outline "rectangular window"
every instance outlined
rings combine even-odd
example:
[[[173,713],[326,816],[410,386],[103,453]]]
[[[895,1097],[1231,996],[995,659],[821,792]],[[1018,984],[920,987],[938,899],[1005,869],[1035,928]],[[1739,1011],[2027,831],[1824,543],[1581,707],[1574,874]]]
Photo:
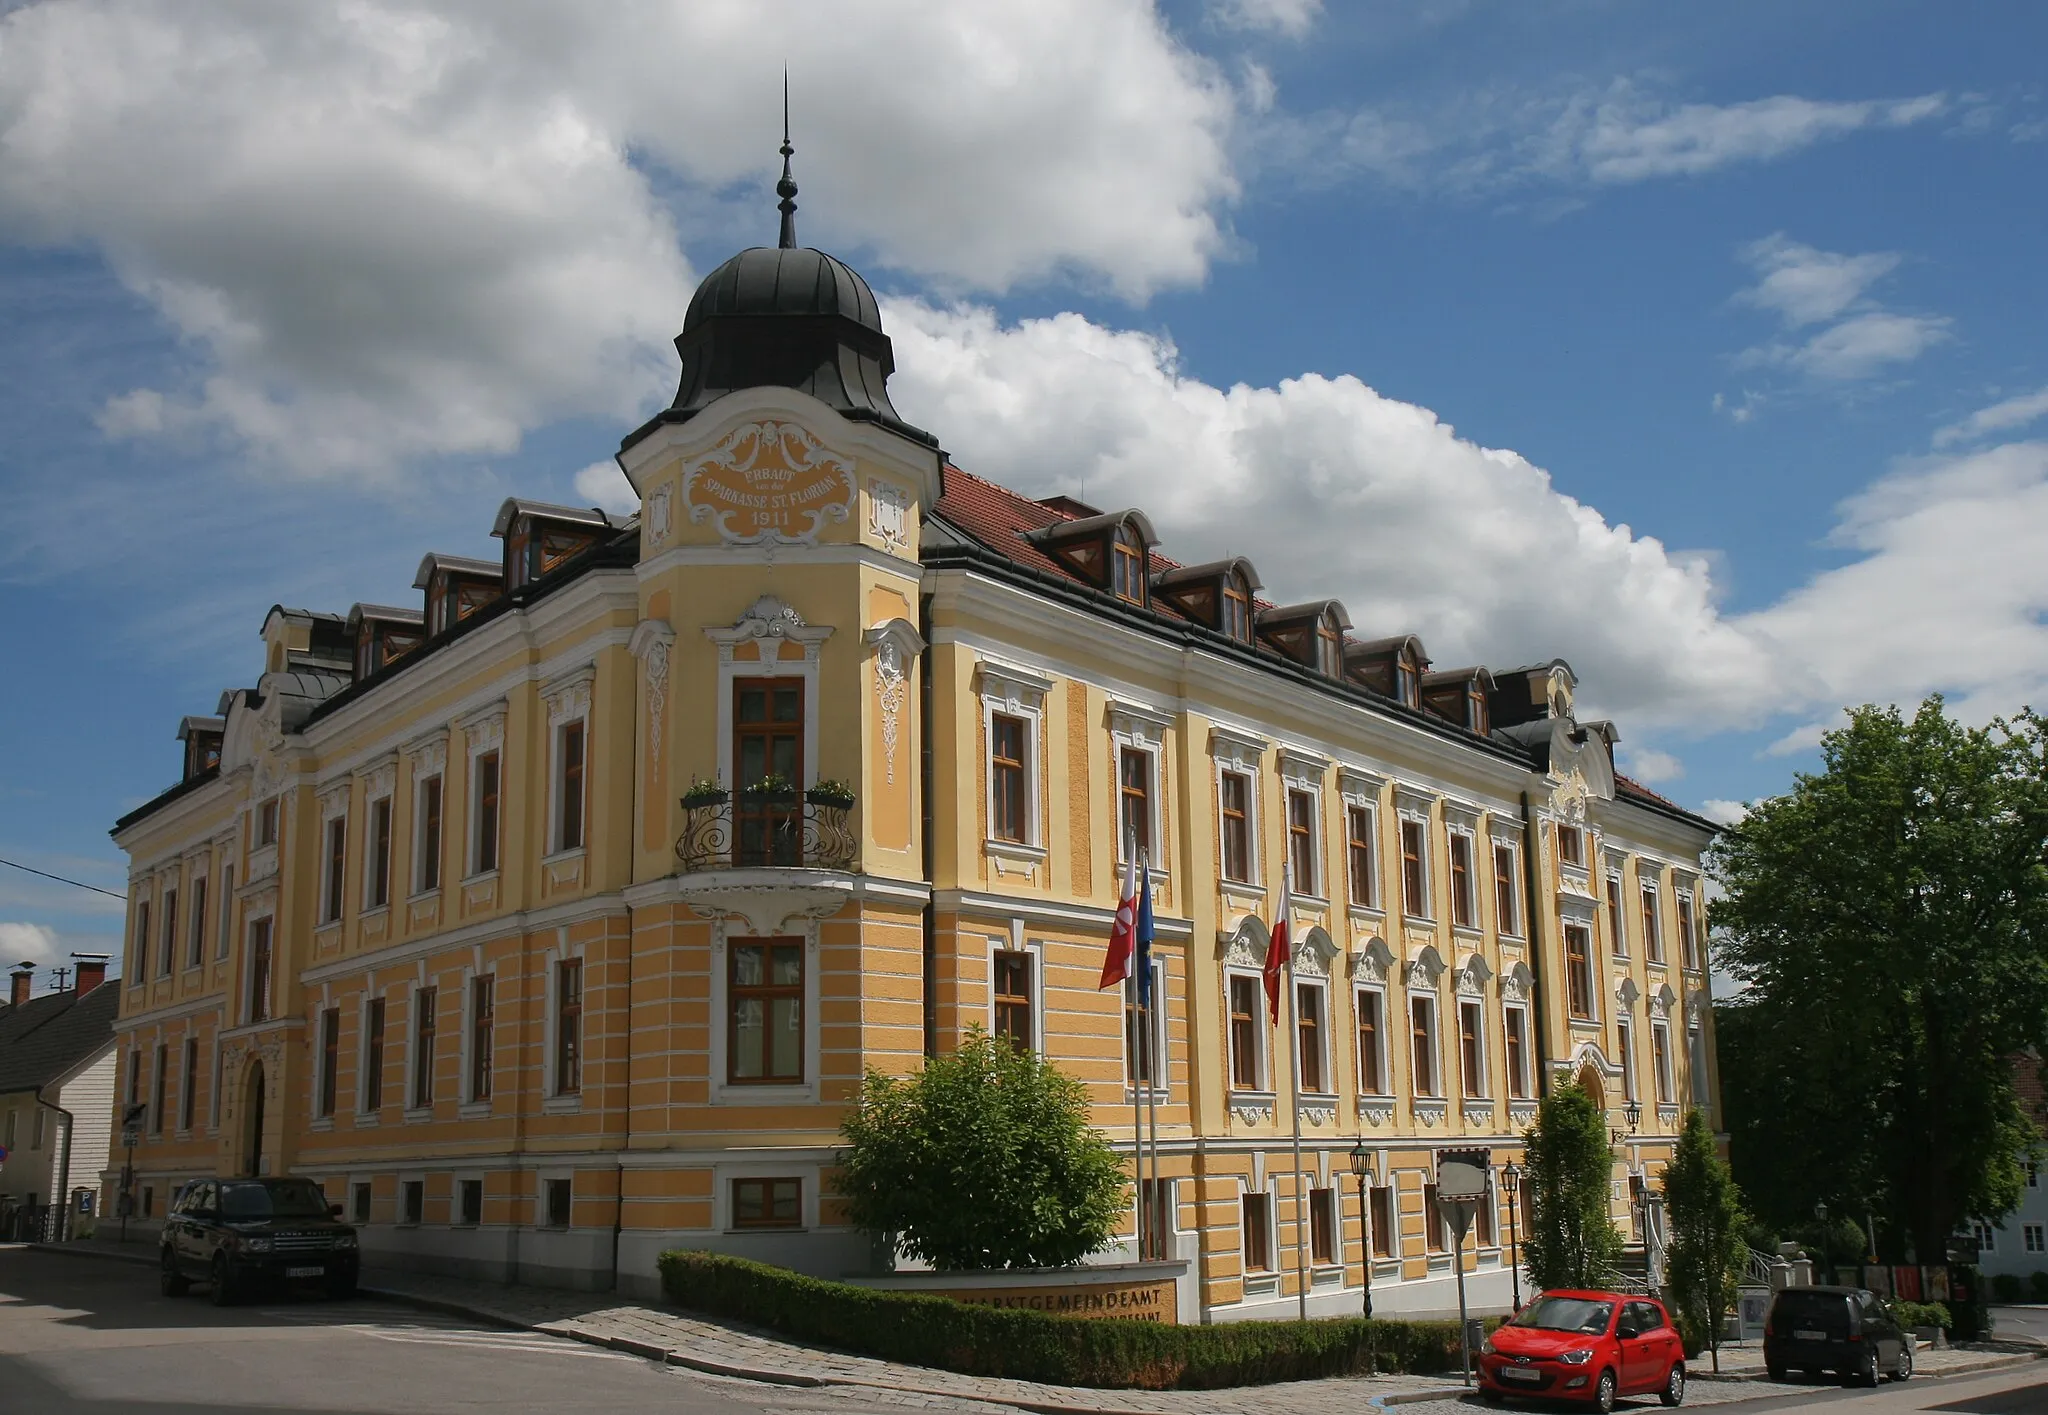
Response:
[[[493,975],[480,975],[472,978],[470,985],[470,1034],[469,1101],[485,1101],[491,1098],[493,1083],[495,1015],[495,981]]]
[[[1151,767],[1150,754],[1141,748],[1119,747],[1119,850],[1127,849],[1127,842],[1134,842],[1137,849],[1149,850],[1151,843],[1152,808],[1150,787]]]
[[[1311,1263],[1319,1265],[1334,1265],[1336,1261],[1336,1234],[1337,1230],[1335,1192],[1327,1188],[1312,1189],[1309,1196],[1310,1238]]]
[[[1245,884],[1251,880],[1251,849],[1250,824],[1251,781],[1245,773],[1225,771],[1220,776],[1221,820],[1221,871],[1224,879]]]
[[[1403,903],[1405,912],[1409,917],[1426,918],[1430,915],[1427,882],[1426,825],[1423,821],[1404,818],[1401,822],[1400,833],[1403,861]]]
[[[1670,1104],[1673,1098],[1674,1090],[1668,1025],[1662,1022],[1652,1022],[1653,1063],[1658,1104]]]
[[[256,921],[251,925],[248,1004],[247,1015],[251,1023],[267,1020],[270,1015],[272,959],[272,920],[267,917]]]
[[[1369,1197],[1372,1251],[1376,1258],[1390,1258],[1394,1256],[1396,1232],[1394,1212],[1394,1190],[1385,1184],[1368,1189]]]
[[[1645,885],[1641,890],[1642,933],[1646,960],[1652,963],[1664,962],[1661,935],[1658,925],[1658,893],[1655,887]]]
[[[1991,1254],[1996,1253],[1995,1230],[1989,1222],[1975,1221],[1971,1225],[1980,1253]]]
[[[1459,1002],[1460,1060],[1463,1095],[1468,1098],[1482,1098],[1488,1094],[1485,1059],[1482,1003],[1474,1000]]]
[[[580,1094],[583,1051],[583,963],[579,958],[557,962],[555,972],[555,1043],[554,1094],[563,1096]]]
[[[160,1043],[155,1049],[152,1082],[152,1102],[150,1120],[150,1134],[159,1136],[163,1131],[167,1094],[168,1046]]]
[[[407,1225],[419,1225],[424,1219],[424,1182],[419,1180],[408,1180],[401,1183],[401,1207],[400,1222]]]
[[[416,854],[415,867],[415,893],[427,893],[439,888],[442,850],[442,777],[437,774],[424,779],[417,790],[418,811],[415,827]]]
[[[1448,836],[1453,923],[1456,927],[1476,928],[1477,909],[1472,877],[1472,841],[1470,836],[1459,832],[1453,832]]]
[[[1512,1099],[1528,1099],[1530,1095],[1528,1016],[1526,1008],[1512,1006],[1504,1010],[1504,1036],[1509,1094]]]
[[[1027,952],[1005,950],[994,953],[992,961],[993,987],[993,1034],[1007,1039],[1022,1049],[1031,1050],[1035,1045],[1033,999],[1032,956]]]
[[[208,889],[208,877],[203,873],[195,872],[191,887],[190,919],[188,933],[186,967],[195,968],[203,965],[206,931],[205,926]]]
[[[413,1000],[413,1068],[411,1098],[411,1109],[429,1108],[434,1101],[435,1057],[438,989],[431,987],[416,990]]]
[[[150,927],[150,901],[144,900],[137,903],[135,928],[128,972],[134,985],[140,986],[147,978],[151,936]]]
[[[1633,1041],[1633,1025],[1627,1017],[1617,1018],[1617,1053],[1622,1072],[1623,1093],[1625,1100],[1633,1101],[1638,1099]]]
[[[1513,844],[1496,842],[1493,851],[1497,929],[1503,935],[1513,937],[1520,935],[1519,904],[1519,874],[1516,849]]]
[[[798,1228],[801,1223],[801,1180],[794,1178],[734,1179],[732,1187],[733,1227],[747,1229],[770,1228]]]
[[[2037,1223],[2027,1223],[2023,1230],[2025,1250],[2030,1253],[2040,1253],[2048,1250],[2048,1237],[2044,1237],[2044,1225]]]
[[[1301,1089],[1309,1094],[1326,1092],[1324,1037],[1326,1028],[1324,987],[1316,984],[1297,984],[1296,991],[1297,1063]]]
[[[352,1222],[358,1224],[368,1224],[371,1215],[372,1187],[368,1182],[356,1182],[351,1185],[350,1213]]]
[[[1593,979],[1590,940],[1585,927],[1567,924],[1564,928],[1566,959],[1566,976],[1569,1012],[1573,1018],[1589,1019],[1593,1018]]]
[[[458,1184],[459,1223],[463,1226],[474,1227],[480,1225],[483,1205],[483,1181],[479,1179],[464,1179]]]
[[[197,1038],[188,1036],[184,1043],[180,1095],[179,1130],[188,1131],[192,1128],[195,1116],[199,1048]],[[42,1113],[39,1109],[38,1114],[39,1122]]]
[[[1447,1227],[1439,1201],[1439,1187],[1434,1183],[1425,1183],[1423,1191],[1424,1221],[1427,1251],[1432,1254],[1442,1254],[1449,1251],[1450,1245]]]
[[[1357,1061],[1360,1093],[1367,1095],[1387,1095],[1384,1045],[1384,995],[1376,989],[1361,988],[1354,993],[1357,1028]]]
[[[326,846],[323,876],[322,920],[331,923],[342,919],[345,872],[345,849],[347,825],[345,816],[336,816],[326,821]]]
[[[801,813],[791,794],[803,781],[804,690],[800,679],[745,679],[735,681],[734,715],[735,851],[735,866],[794,866],[802,864]],[[747,788],[783,783],[789,792],[763,796]]]
[[[1140,1008],[1136,978],[1128,979],[1124,986],[1125,1052],[1128,1084],[1131,1088],[1160,1086],[1165,1079],[1160,1064],[1164,1032],[1161,1007],[1164,991],[1163,967],[1156,959],[1153,964],[1153,987],[1149,1023]]]
[[[1260,978],[1234,973],[1228,980],[1231,1074],[1232,1088],[1253,1091],[1259,1090],[1263,1067],[1259,1055],[1260,1027],[1260,1010],[1264,1003]]]
[[[1614,958],[1626,958],[1629,952],[1625,916],[1622,905],[1622,882],[1619,873],[1613,873],[1608,876],[1606,890],[1612,949]]]
[[[142,1052],[137,1049],[130,1052],[128,1060],[126,1098],[126,1103],[130,1108],[139,1103],[141,1094]]]
[[[365,1014],[363,1055],[362,1110],[368,1114],[381,1110],[383,1085],[386,1000],[380,996],[369,1001]]]
[[[44,1147],[47,1137],[47,1122],[49,1111],[39,1106],[34,1112],[34,1118],[31,1148],[39,1151]]]
[[[586,728],[582,719],[564,724],[559,731],[558,817],[557,852],[582,848],[585,838]]]
[[[1316,801],[1313,793],[1299,789],[1289,789],[1287,793],[1287,822],[1289,859],[1294,893],[1316,895],[1320,893],[1317,884],[1317,855],[1315,832]]]
[[[175,960],[178,892],[175,888],[164,891],[162,898],[162,924],[158,971],[160,976],[169,976],[173,972]]]
[[[546,1226],[557,1228],[569,1228],[572,1217],[572,1180],[565,1178],[549,1178],[543,1183],[545,1215],[544,1221]]]
[[[1699,968],[1699,955],[1693,895],[1679,893],[1676,900],[1677,919],[1682,965],[1687,969]]]
[[[1269,1195],[1262,1193],[1246,1193],[1242,1199],[1242,1236],[1244,1255],[1244,1267],[1247,1272],[1269,1272],[1273,1269],[1270,1203]]]
[[[317,1114],[322,1118],[332,1117],[336,1108],[337,1082],[340,1038],[340,1010],[336,1006],[322,1010],[320,1025],[320,1067]]]
[[[1347,809],[1347,858],[1349,878],[1349,900],[1352,905],[1366,908],[1375,907],[1377,900],[1374,837],[1374,815],[1371,808],[1353,805]]]
[[[276,845],[278,841],[279,807],[277,800],[273,799],[261,803],[257,811],[256,845],[258,849]]]
[[[223,865],[216,947],[216,956],[224,960],[230,952],[234,914],[234,869],[232,864]]]
[[[1476,1204],[1474,1223],[1475,1246],[1481,1248],[1492,1248],[1498,1245],[1496,1230],[1496,1203],[1491,1186]]]
[[[1027,758],[1029,726],[1023,718],[996,712],[990,719],[991,832],[993,839],[1022,844],[1028,840]]]
[[[1441,1095],[1437,1063],[1435,1000],[1423,995],[1410,998],[1412,1082],[1414,1095],[1435,1097]]]
[[[1583,830],[1579,826],[1560,824],[1557,828],[1558,856],[1562,864],[1575,867],[1583,867],[1585,863]]]
[[[390,902],[390,888],[392,825],[392,802],[388,796],[371,803],[369,810],[366,907],[373,909],[385,908]]]
[[[472,826],[473,838],[471,874],[484,874],[498,869],[500,824],[500,757],[497,751],[479,754],[474,763]]]
[[[729,947],[729,1082],[795,1084],[804,1081],[803,1054],[804,1001],[803,946],[800,940],[778,939],[734,942]]]

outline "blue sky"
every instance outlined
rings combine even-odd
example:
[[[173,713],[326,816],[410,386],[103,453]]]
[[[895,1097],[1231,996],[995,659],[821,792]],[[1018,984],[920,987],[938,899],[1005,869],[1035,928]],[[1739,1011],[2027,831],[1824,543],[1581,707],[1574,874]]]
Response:
[[[258,3],[52,0],[0,16],[0,646],[9,690],[0,701],[0,856],[117,889],[125,872],[106,827],[176,776],[175,722],[255,676],[266,608],[402,601],[425,549],[480,553],[501,497],[615,498],[617,439],[672,389],[672,337],[696,279],[737,247],[772,239],[779,63],[791,68],[802,238],[854,261],[887,297],[899,404],[970,468],[1025,489],[1146,507],[1176,557],[1247,551],[1279,599],[1339,594],[1362,634],[1420,631],[1440,665],[1566,656],[1622,731],[1626,769],[1710,813],[1785,787],[1841,705],[1945,692],[1977,720],[2039,701],[2048,666],[2048,349],[2044,351],[2048,15],[2032,4],[1333,4],[1302,0],[1045,0],[721,6],[626,0],[602,13],[471,0],[370,0],[309,16]],[[0,869],[0,959],[111,945],[118,904]]]

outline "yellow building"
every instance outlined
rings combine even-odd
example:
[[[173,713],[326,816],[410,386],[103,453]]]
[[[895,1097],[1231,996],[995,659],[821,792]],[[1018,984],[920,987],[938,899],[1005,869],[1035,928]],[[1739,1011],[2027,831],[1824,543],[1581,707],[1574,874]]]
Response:
[[[225,1170],[310,1175],[363,1226],[368,1259],[569,1285],[651,1290],[661,1249],[710,1246],[833,1275],[875,1264],[831,1190],[838,1123],[866,1068],[904,1073],[978,1025],[1042,1050],[1089,1084],[1102,1128],[1129,1149],[1134,1098],[1157,1104],[1162,1204],[1148,1252],[1180,1260],[1184,1319],[1292,1314],[1303,1266],[1313,1311],[1355,1311],[1367,1262],[1381,1313],[1452,1307],[1450,1255],[1424,1204],[1439,1152],[1483,1149],[1502,1164],[1555,1076],[1597,1083],[1617,1128],[1616,1221],[1645,1222],[1632,1197],[1668,1152],[1684,1104],[1715,1105],[1698,859],[1713,827],[1614,773],[1612,726],[1576,719],[1567,665],[1435,672],[1415,637],[1361,638],[1337,602],[1271,606],[1246,560],[1183,567],[1163,557],[1143,511],[1024,499],[960,470],[889,405],[890,346],[868,285],[839,261],[788,241],[741,253],[706,279],[686,315],[676,403],[627,437],[618,458],[642,499],[634,518],[513,500],[497,516],[498,558],[425,557],[419,607],[269,611],[261,678],[183,725],[185,778],[114,828],[133,865],[120,1023],[121,1100],[148,1107],[132,1195],[138,1220],[156,1219],[183,1178]],[[1154,862],[1161,1008],[1149,1033],[1121,994],[1096,990],[1128,838]],[[1294,881],[1296,1005],[1270,1025],[1257,976],[1286,863]],[[1481,1306],[1506,1301],[1506,1201],[1483,1210],[1467,1259]],[[1349,1154],[1362,1140],[1376,1179],[1362,1203]]]

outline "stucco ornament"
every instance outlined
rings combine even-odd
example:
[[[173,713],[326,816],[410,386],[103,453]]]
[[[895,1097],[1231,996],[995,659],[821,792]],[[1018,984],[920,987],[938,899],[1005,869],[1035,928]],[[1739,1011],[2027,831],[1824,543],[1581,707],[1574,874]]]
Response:
[[[884,750],[886,781],[893,786],[896,779],[900,714],[906,700],[909,662],[926,647],[923,638],[906,619],[894,618],[865,631],[864,637],[874,648],[877,699]]]
[[[658,765],[660,760],[665,709],[670,676],[670,653],[676,635],[673,627],[659,620],[647,619],[637,624],[628,649],[642,661],[645,678],[649,736],[648,747],[650,765]]]
[[[867,485],[869,503],[869,531],[892,555],[905,555],[909,548],[908,498],[891,483],[872,478]]]
[[[664,483],[647,501],[647,526],[650,545],[659,546],[666,542],[673,528],[673,505],[674,483]]]
[[[725,437],[711,452],[685,469],[681,496],[692,523],[710,522],[728,544],[813,544],[825,523],[848,521],[856,497],[852,462],[826,447],[812,432],[795,423],[766,420],[743,424]]]

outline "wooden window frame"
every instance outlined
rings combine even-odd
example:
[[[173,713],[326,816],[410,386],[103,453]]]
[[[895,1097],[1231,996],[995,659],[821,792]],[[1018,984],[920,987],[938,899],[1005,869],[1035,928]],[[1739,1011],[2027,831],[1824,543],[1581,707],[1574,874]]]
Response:
[[[1252,595],[1248,583],[1238,571],[1230,571],[1223,578],[1219,612],[1219,627],[1226,636],[1242,644],[1252,644],[1254,635],[1254,615]]]
[[[223,864],[221,872],[221,885],[218,913],[215,961],[226,959],[231,954],[234,935],[235,901],[234,884],[235,868],[231,861]]]
[[[161,1136],[164,1130],[168,1090],[169,1046],[164,1041],[156,1045],[153,1057],[152,1094],[149,1122],[149,1133],[153,1136]],[[13,1117],[10,1110],[9,1119],[11,1126]]]
[[[445,838],[445,778],[442,772],[436,771],[418,778],[414,790],[415,812],[413,824],[413,896],[423,896],[440,890]]]
[[[1032,950],[1005,946],[992,951],[990,963],[991,1035],[1007,1038],[1024,1050],[1035,1051],[1040,1043],[1037,1010],[1037,956]],[[1021,991],[1012,990],[1007,985],[1021,983]]]
[[[1560,865],[1577,869],[1588,868],[1584,827],[1559,821],[1556,827],[1557,851]]]
[[[394,798],[387,793],[367,803],[365,828],[364,911],[388,909],[391,899],[391,875],[393,840]]]
[[[1119,600],[1141,606],[1147,605],[1149,586],[1149,549],[1129,523],[1117,526],[1110,538],[1108,587]]]
[[[1124,1036],[1124,1056],[1126,1095],[1134,1098],[1150,1092],[1163,1100],[1167,1095],[1170,1065],[1167,1049],[1166,1008],[1166,967],[1164,958],[1156,956],[1152,959],[1153,989],[1148,1027],[1139,1011],[1136,975],[1123,984]]]
[[[192,1130],[196,1114],[196,1097],[198,1073],[198,1037],[188,1034],[183,1042],[179,1104],[179,1133],[188,1133]],[[39,1107],[36,1112],[39,1130],[44,1111]]]
[[[189,918],[186,948],[186,970],[201,968],[205,961],[206,929],[210,871],[202,867],[194,867],[190,885],[191,901],[188,911]]]
[[[1223,880],[1233,883],[1254,884],[1254,851],[1252,827],[1255,788],[1252,774],[1231,767],[1219,771],[1218,786],[1219,812],[1219,871]],[[1232,802],[1233,786],[1240,794],[1239,800]]]
[[[1518,847],[1511,841],[1496,839],[1491,844],[1495,890],[1496,930],[1502,937],[1519,938],[1523,933],[1521,921],[1520,860]]]
[[[731,782],[734,793],[732,837],[733,865],[798,865],[802,864],[801,804],[749,803],[740,792],[746,784],[743,759],[747,742],[763,740],[763,775],[773,775],[774,744],[786,738],[793,743],[793,770],[786,775],[799,790],[807,784],[807,746],[813,695],[807,678],[795,675],[734,677],[730,686],[731,754]],[[757,723],[744,722],[741,706],[745,693],[763,693],[763,718]],[[776,695],[786,690],[795,694],[795,717],[781,722],[774,717]],[[743,844],[743,836],[756,824],[762,828],[761,844]]]
[[[572,1097],[581,1095],[586,1046],[584,1018],[587,981],[582,957],[556,959],[551,967],[552,1057],[550,1094],[555,1097]]]
[[[1409,994],[1407,1012],[1411,1092],[1415,1097],[1438,1100],[1446,1098],[1443,1083],[1438,999],[1432,994],[1417,992]],[[1426,1062],[1429,1073],[1427,1079],[1417,1074]]]
[[[1248,971],[1226,972],[1225,998],[1227,1022],[1230,1089],[1236,1091],[1264,1092],[1269,1089],[1270,1045],[1266,1037],[1267,1007],[1261,975]],[[1248,1013],[1239,1010],[1240,991],[1248,987],[1252,1005]]]
[[[1032,719],[1019,714],[993,710],[990,714],[989,747],[990,799],[989,839],[1012,844],[1033,844],[1031,799]],[[1014,749],[1002,739],[1013,734],[1015,738]]]
[[[1325,1095],[1334,1093],[1335,1089],[1330,1071],[1327,1040],[1330,1021],[1329,989],[1322,981],[1295,981],[1295,1062],[1299,1088],[1305,1094]],[[1313,1009],[1307,1004],[1312,997],[1314,1001]]]
[[[1117,835],[1116,851],[1119,862],[1124,861],[1127,844],[1134,842],[1137,849],[1144,851],[1155,867],[1158,863],[1154,834],[1156,828],[1157,754],[1150,748],[1120,742],[1116,745]]]
[[[1651,1022],[1652,1057],[1657,1103],[1661,1106],[1674,1104],[1677,1093],[1677,1081],[1671,1045],[1669,1020],[1654,1017]]]
[[[1398,1256],[1399,1222],[1398,1218],[1397,1193],[1390,1183],[1368,1186],[1368,1221],[1371,1231],[1371,1251],[1374,1259],[1392,1259]]]
[[[1326,611],[1317,619],[1315,634],[1317,670],[1328,677],[1337,678],[1343,677],[1343,632],[1332,612]]]
[[[1591,930],[1581,923],[1567,923],[1562,926],[1569,1018],[1579,1021],[1593,1021],[1597,1019]],[[1578,948],[1574,950],[1574,939],[1578,940]]]
[[[1392,1095],[1389,1055],[1387,1051],[1387,994],[1384,986],[1362,985],[1354,987],[1354,1034],[1358,1089],[1361,1096],[1381,1097]]]
[[[1485,1007],[1481,999],[1461,997],[1457,1002],[1459,1030],[1459,1050],[1462,1098],[1473,1100],[1487,1099],[1491,1095],[1487,1051],[1487,1039],[1484,1025]]]
[[[1334,1187],[1310,1188],[1308,1195],[1310,1260],[1311,1266],[1332,1267],[1337,1264],[1338,1209]]]
[[[727,941],[725,1011],[726,1054],[725,1084],[736,1087],[801,1086],[809,1083],[807,1047],[809,1019],[806,994],[810,964],[803,938],[790,936],[763,936]],[[797,1060],[794,1074],[770,1073],[772,1049],[766,1041],[773,1026],[774,1003],[793,999],[796,1008]],[[742,1001],[757,1000],[763,1005],[763,1075],[742,1078],[738,1073],[740,1034],[738,1014]],[[795,983],[765,982],[743,985],[736,978],[742,949],[757,948],[764,950],[764,978],[772,978],[776,953],[786,950],[794,954],[799,965]]]
[[[323,822],[324,847],[323,854],[322,923],[327,926],[341,922],[345,913],[346,849],[348,822],[345,811],[326,818]]]
[[[1699,921],[1695,894],[1689,891],[1674,890],[1682,969],[1697,972],[1701,966],[1701,950],[1699,946]]]
[[[763,1230],[780,1231],[801,1230],[803,1226],[803,1196],[802,1179],[791,1176],[747,1176],[733,1178],[730,1182],[731,1227],[736,1230],[756,1231]],[[742,1192],[750,1189],[760,1189],[759,1215],[751,1219],[745,1216]],[[786,1221],[775,1218],[775,1210],[780,1200],[777,1190],[788,1190],[788,1205],[793,1215]]]
[[[131,959],[127,971],[131,988],[145,986],[149,980],[152,944],[151,921],[151,899],[143,898],[137,901],[133,939],[131,945]]]
[[[178,935],[178,897],[180,892],[176,885],[161,891],[161,908],[159,954],[157,976],[163,979],[172,976],[175,970]]]
[[[1288,858],[1291,869],[1293,894],[1322,898],[1320,884],[1319,793],[1310,787],[1290,785],[1285,788]]]
[[[559,855],[583,849],[587,845],[589,821],[588,779],[589,773],[589,735],[587,715],[578,715],[556,724],[552,732],[553,752],[551,828],[551,855]]]
[[[340,1009],[336,1005],[322,1008],[319,1017],[319,1072],[316,1084],[316,1118],[331,1120],[336,1111],[340,1036]]]
[[[266,915],[250,922],[250,949],[247,979],[245,1019],[251,1024],[269,1020],[272,1015],[272,982],[275,969],[275,932],[273,916]]]
[[[259,803],[256,808],[255,849],[262,849],[276,846],[279,842],[281,812],[278,799],[274,797]]]
[[[1243,1270],[1247,1273],[1271,1273],[1275,1271],[1273,1260],[1274,1239],[1271,1195],[1263,1191],[1247,1191],[1241,1196],[1240,1217]]]
[[[471,791],[469,875],[475,877],[491,874],[499,868],[501,848],[502,814],[502,757],[499,749],[492,748],[476,753],[471,759]]]
[[[1665,964],[1660,914],[1661,892],[1655,883],[1643,883],[1639,881],[1639,896],[1644,939],[1644,955],[1646,963],[1659,966]]]
[[[1626,913],[1621,904],[1624,885],[1621,872],[1617,869],[1608,873],[1606,883],[1606,902],[1610,928],[1610,941],[1612,957],[1624,960],[1630,957]]]
[[[1622,1084],[1624,1100],[1635,1101],[1640,1100],[1636,1064],[1634,1019],[1624,1014],[1616,1017],[1616,1048],[1622,1071]]]
[[[1376,809],[1369,805],[1354,802],[1346,804],[1346,852],[1349,902],[1352,907],[1376,910],[1378,903]]]
[[[472,975],[468,982],[469,1017],[467,1099],[471,1103],[483,1103],[491,1100],[494,1083],[495,1007],[495,974],[486,972]]]
[[[411,1068],[408,1110],[430,1110],[435,1102],[435,1056],[438,1040],[438,987],[429,985],[414,989],[411,1000],[410,1034]]]
[[[1533,1084],[1530,1049],[1533,1044],[1530,1010],[1525,1003],[1509,1003],[1503,1007],[1503,1048],[1509,1100],[1532,1100]]]
[[[1478,929],[1478,908],[1473,876],[1474,852],[1474,836],[1468,831],[1452,830],[1447,833],[1447,850],[1450,878],[1450,898],[1453,927],[1469,929]]]
[[[1402,858],[1403,917],[1424,921],[1433,921],[1431,890],[1429,848],[1429,824],[1426,819],[1404,815],[1401,819],[1400,838]]]
[[[361,1075],[359,1079],[359,1113],[369,1115],[382,1111],[384,1100],[384,1067],[388,1005],[385,997],[379,995],[366,998],[363,1015],[363,1031],[359,1048],[361,1056]]]

